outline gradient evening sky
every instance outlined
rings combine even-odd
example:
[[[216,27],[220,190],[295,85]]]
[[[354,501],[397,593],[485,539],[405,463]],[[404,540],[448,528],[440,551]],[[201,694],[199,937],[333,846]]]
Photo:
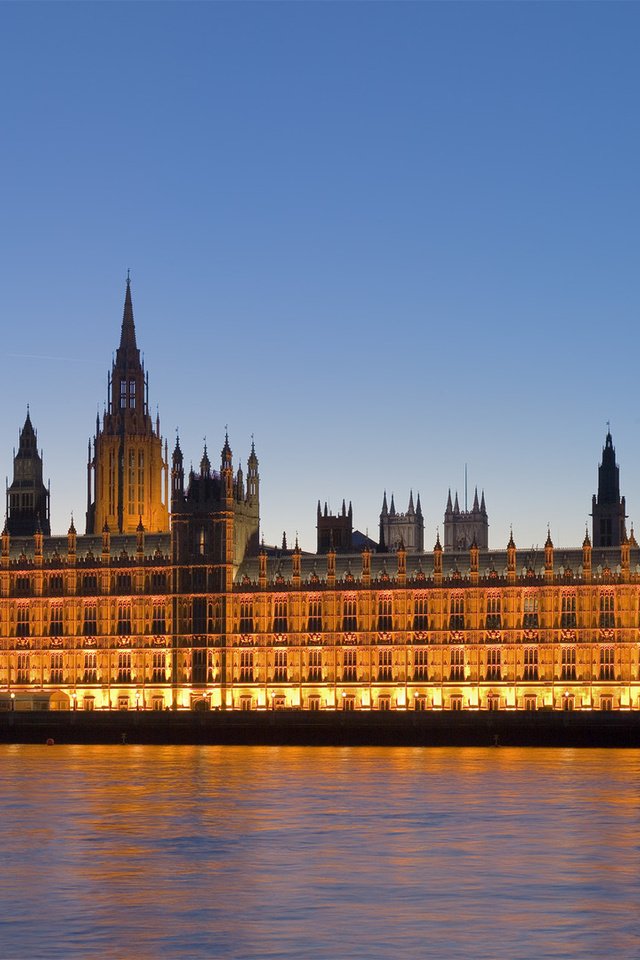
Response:
[[[3,317],[0,468],[7,476],[28,402],[50,476],[53,532],[65,532],[73,509],[78,529],[84,529],[87,442],[106,399],[106,378],[119,337],[126,272],[131,267],[134,315],[150,381],[150,405],[172,450],[177,425],[186,462],[200,463],[204,435],[217,465],[227,423],[235,461],[247,458],[253,432],[260,461],[262,530],[268,543],[299,534],[302,549],[314,549],[316,501],[353,501],[355,526],[376,536],[383,489],[405,510],[410,488],[422,495],[427,548],[432,547],[450,486],[462,492],[464,472],[486,492],[492,546],[505,546],[511,523],[518,547],[544,542],[548,521],[556,545],[581,543],[609,418],[630,516],[640,528],[640,389],[638,383],[640,276],[640,13],[639,4],[525,3],[0,4],[0,292]]]

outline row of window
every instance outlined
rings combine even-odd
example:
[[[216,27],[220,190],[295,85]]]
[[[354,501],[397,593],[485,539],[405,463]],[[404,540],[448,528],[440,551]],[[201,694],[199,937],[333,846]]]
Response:
[[[153,592],[164,593],[167,589],[168,580],[166,572],[154,572],[149,576],[145,576],[145,589]],[[78,593],[90,595],[99,593],[100,578],[95,574],[79,575],[78,582]],[[43,594],[49,596],[58,596],[64,594],[64,578],[62,574],[55,574],[46,578],[43,585]],[[110,593],[131,593],[133,585],[133,580],[131,572],[119,572],[115,576]],[[34,591],[33,577],[24,575],[17,575],[14,581],[14,593],[21,596],[32,596]]]
[[[355,696],[343,692],[338,708],[345,711],[355,711],[360,706]],[[496,711],[505,708],[503,697],[489,694],[482,706],[489,711]],[[452,695],[445,701],[445,709],[461,711],[465,708],[464,696]],[[535,711],[543,706],[536,695],[524,695],[521,706],[527,711]],[[392,710],[392,700],[390,696],[383,695],[376,698],[372,705],[373,710]],[[426,695],[415,694],[411,706],[416,711],[426,711],[430,705]],[[242,711],[255,710],[257,705],[255,699],[249,695],[239,696],[238,705]],[[600,710],[609,711],[614,710],[614,698],[608,694],[599,697],[596,705]],[[305,704],[308,710],[317,711],[323,708],[322,698],[318,696],[309,696]],[[561,706],[564,711],[573,711],[575,707],[575,697],[568,693],[562,696]],[[274,694],[270,707],[275,710],[286,710],[286,697]]]
[[[450,597],[447,623],[450,630],[464,630],[466,625],[465,610],[465,599],[463,595]],[[413,610],[410,615],[413,631],[429,630],[428,597],[415,597],[413,603]],[[498,595],[489,595],[486,600],[486,613],[484,620],[486,629],[500,629],[502,625],[502,597]],[[393,609],[391,596],[378,597],[376,616],[377,630],[382,631],[393,630]],[[612,592],[599,596],[599,627],[604,628],[615,628],[615,599]],[[287,633],[289,622],[288,599],[284,597],[273,600],[273,633]],[[358,630],[357,602],[355,597],[345,597],[342,602],[341,625],[343,631]],[[305,619],[308,632],[321,631],[323,622],[322,603],[321,599],[308,599]],[[539,624],[538,596],[528,594],[524,597],[522,623],[523,628],[537,628]],[[568,595],[561,598],[560,626],[564,628],[576,628],[576,595]],[[238,632],[243,633],[254,633],[254,616],[253,601],[240,601]]]

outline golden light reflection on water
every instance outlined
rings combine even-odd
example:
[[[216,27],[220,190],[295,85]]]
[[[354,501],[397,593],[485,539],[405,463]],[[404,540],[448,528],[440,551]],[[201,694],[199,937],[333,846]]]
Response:
[[[6,958],[100,957],[333,958],[482,958],[640,957],[640,757],[634,751],[175,747],[14,747],[0,747],[4,783],[0,801],[3,865],[0,877],[0,954]]]

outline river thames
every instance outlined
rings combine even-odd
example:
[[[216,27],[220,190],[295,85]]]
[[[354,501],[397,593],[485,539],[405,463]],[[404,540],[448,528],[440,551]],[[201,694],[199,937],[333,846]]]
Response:
[[[26,958],[279,958],[471,958],[475,960],[640,957],[640,754],[631,750],[228,747],[2,746],[0,921],[0,955],[7,960]]]

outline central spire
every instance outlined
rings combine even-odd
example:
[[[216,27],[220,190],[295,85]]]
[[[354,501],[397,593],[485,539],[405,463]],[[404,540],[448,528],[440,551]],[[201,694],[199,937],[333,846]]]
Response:
[[[132,303],[130,275],[128,270],[127,274],[125,298],[119,350],[128,353],[132,351],[137,351],[137,347]]]
[[[87,532],[98,534],[106,520],[110,529],[122,533],[135,533],[141,517],[145,532],[165,532],[168,528],[168,466],[163,451],[158,417],[154,426],[148,407],[148,382],[136,342],[130,277],[127,273],[124,307],[120,341],[108,380],[109,400],[102,422],[97,421],[92,456],[90,450],[88,468],[88,489]]]

